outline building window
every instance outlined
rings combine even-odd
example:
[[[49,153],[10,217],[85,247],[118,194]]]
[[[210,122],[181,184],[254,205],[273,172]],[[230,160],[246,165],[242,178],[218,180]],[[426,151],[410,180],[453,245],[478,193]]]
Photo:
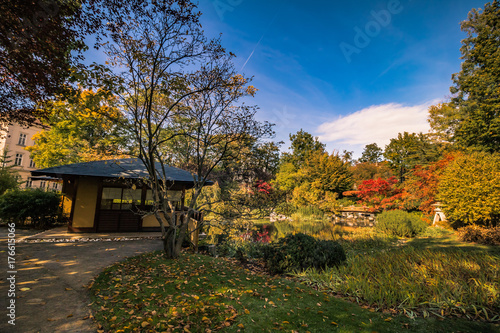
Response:
[[[40,188],[45,189],[46,185],[46,181],[41,181],[40,184]]]
[[[33,179],[29,178],[28,179],[26,182],[26,188],[31,188],[32,186],[32,180]]]
[[[58,183],[54,182],[53,182],[52,186],[54,190],[57,190],[58,186]]]
[[[15,162],[13,163],[17,166],[21,166],[22,165],[23,155],[24,154],[16,153]]]
[[[18,144],[24,146],[26,145],[26,141],[27,135],[23,133],[20,133]]]
[[[33,159],[30,158],[30,160],[29,167],[32,168],[36,168],[35,161],[34,163]]]
[[[126,189],[118,188],[104,187],[102,191],[101,209],[122,210],[129,210],[136,206],[141,205],[141,201],[142,189]]]
[[[167,200],[171,201],[174,203],[175,209],[176,210],[180,209],[182,197],[182,192],[180,191],[167,191]],[[149,209],[154,205],[154,201],[153,197],[152,192],[151,190],[147,190],[145,204],[147,209]]]

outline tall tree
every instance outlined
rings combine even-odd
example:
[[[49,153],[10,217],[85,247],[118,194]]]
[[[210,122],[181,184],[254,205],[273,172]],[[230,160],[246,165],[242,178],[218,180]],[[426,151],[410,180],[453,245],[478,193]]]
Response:
[[[280,152],[279,148],[282,142],[261,142],[255,139],[248,141],[249,146],[235,146],[231,148],[236,150],[239,158],[225,161],[217,166],[214,170],[213,179],[217,181],[221,187],[225,184],[233,183],[244,184],[248,186],[253,186],[256,181],[268,181],[272,179],[276,173],[279,165],[280,157]]]
[[[400,182],[404,182],[405,178],[407,172],[417,165],[425,165],[431,162],[438,160],[441,155],[440,147],[429,140],[426,135],[420,133],[420,134],[404,132],[403,134],[399,133],[397,138],[391,139],[389,144],[385,147],[384,156],[392,169],[398,173]]]
[[[388,162],[384,161],[379,163],[375,163],[363,162],[353,165],[350,169],[353,174],[353,178],[355,182],[356,186],[360,185],[363,181],[373,179],[383,178],[384,179],[390,178],[390,177],[395,175],[394,171],[388,166]]]
[[[97,47],[106,33],[115,31],[128,21],[128,17],[131,12],[144,13],[146,1],[138,0],[123,1],[111,0],[49,0],[43,1],[25,0],[7,1],[0,1],[0,78],[0,121],[15,121],[28,124],[44,114],[34,113],[37,104],[70,92],[75,72],[84,72],[83,53],[88,47],[84,40],[90,35],[94,35],[96,42],[93,46]]]
[[[381,158],[383,154],[383,150],[375,143],[373,143],[365,146],[364,151],[363,149],[362,155],[359,159],[359,162],[363,163],[367,162],[376,164],[381,161]]]
[[[305,161],[303,166],[298,171],[296,175],[296,186],[293,191],[293,203],[299,207],[312,205],[329,212],[334,212],[336,208],[335,199],[342,195],[343,192],[351,189],[353,182],[352,174],[349,169],[350,163],[337,154],[322,153],[318,151],[317,152],[309,154],[309,158]]]
[[[233,158],[238,158],[237,150],[230,148],[246,144],[250,140],[255,140],[270,132],[269,126],[258,123],[254,118],[256,108],[237,104],[240,97],[254,94],[256,89],[248,85],[248,79],[236,74],[232,62],[232,56],[221,47],[219,40],[207,40],[202,31],[196,6],[189,1],[166,0],[147,4],[143,15],[131,15],[129,23],[111,35],[113,43],[106,48],[112,70],[104,73],[113,81],[119,82],[122,88],[118,93],[125,113],[131,121],[131,139],[137,144],[138,156],[143,162],[150,176],[145,180],[152,189],[154,204],[153,212],[161,227],[166,255],[172,258],[179,256],[182,243],[189,233],[188,225],[197,208],[197,200],[211,173],[218,164]],[[164,167],[172,162],[178,163],[192,172],[195,183],[188,210],[177,219],[169,193],[171,183]],[[182,138],[177,146],[181,148],[172,153],[166,148],[170,141]],[[162,213],[172,211],[170,220]]]
[[[450,89],[453,94],[452,103],[457,108],[455,113],[449,118],[458,118],[459,122],[455,132],[455,141],[459,144],[466,147],[474,147],[491,152],[500,151],[500,2],[496,0],[486,4],[483,11],[472,9],[467,18],[461,25],[462,30],[467,33],[467,37],[462,42],[461,52],[463,61],[460,72],[452,76],[454,85]]]
[[[302,129],[295,134],[290,134],[291,148],[290,146],[291,153],[283,153],[283,162],[288,162],[292,163],[297,167],[302,166],[310,154],[317,153],[325,153],[325,144],[318,141],[318,137],[314,137],[309,133],[302,130]]]
[[[349,163],[349,164],[353,163],[353,159],[352,157],[353,155],[353,151],[343,150],[341,157],[343,161]]]
[[[95,92],[91,90],[81,90],[70,100],[56,100],[45,103],[45,111],[48,115],[44,123],[49,126],[46,131],[39,132],[34,136],[35,144],[27,149],[38,167],[49,167],[82,162],[106,159],[122,156],[128,154],[128,142],[125,134],[126,120],[117,105],[117,98],[105,90],[100,89]]]
[[[455,104],[451,102],[441,103],[429,107],[429,115],[428,119],[431,129],[431,135],[436,141],[447,143],[452,143],[454,142],[457,129],[464,117],[459,108],[455,106]]]

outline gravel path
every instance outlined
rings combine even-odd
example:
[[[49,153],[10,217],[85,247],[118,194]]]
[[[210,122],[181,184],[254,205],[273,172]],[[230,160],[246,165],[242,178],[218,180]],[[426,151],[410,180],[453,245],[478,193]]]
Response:
[[[39,332],[97,332],[93,321],[89,318],[90,312],[88,305],[90,301],[85,285],[104,268],[127,257],[142,253],[162,249],[161,240],[148,239],[124,241],[103,241],[63,243],[22,243],[16,244],[15,267],[17,271],[15,275],[16,285],[15,311],[16,315],[15,326],[8,324],[7,307],[11,298],[8,297],[9,288],[7,260],[8,251],[6,239],[0,235],[0,296],[1,317],[0,322],[0,332],[20,332],[24,333]]]

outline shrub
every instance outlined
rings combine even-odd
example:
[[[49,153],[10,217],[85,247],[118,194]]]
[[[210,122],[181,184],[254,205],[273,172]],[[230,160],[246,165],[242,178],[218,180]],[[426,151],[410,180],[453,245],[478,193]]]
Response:
[[[428,226],[421,218],[413,214],[408,213],[404,211],[398,210],[394,210],[392,211],[386,211],[382,213],[377,216],[377,221],[376,228],[382,232],[386,234],[391,235],[402,237],[413,237],[419,234],[424,232]]]
[[[484,152],[476,152],[465,155],[460,155],[452,162],[448,165],[440,179],[438,200],[446,204],[443,208],[445,214],[447,218],[454,227],[458,227],[475,224],[489,226],[494,226],[498,224],[500,220],[500,154],[491,154]]]
[[[61,199],[60,195],[54,192],[45,192],[39,189],[28,189],[22,191],[18,190],[7,192],[0,198],[0,219],[7,221],[14,222],[20,226],[30,221],[32,226],[36,228],[45,228],[49,227],[57,220],[60,210],[60,205]]]
[[[334,241],[330,241],[318,240],[311,236],[300,233],[299,234],[289,235],[281,239],[276,243],[272,243],[265,248],[264,255],[269,271],[274,274],[278,274],[294,270],[303,270],[309,268],[313,268],[322,269],[335,266],[346,260],[346,256],[344,250],[340,244]]]
[[[479,226],[475,225],[471,225],[459,229],[457,231],[459,239],[466,242],[474,242],[482,244],[491,245],[500,245],[500,227],[490,228],[486,228]]]
[[[19,185],[18,179],[16,178],[16,174],[5,169],[0,169],[0,195],[3,195],[6,191],[16,189]]]
[[[222,243],[217,246],[217,255],[230,258],[235,258],[240,260],[253,259],[260,259],[264,257],[264,252],[266,247],[266,243],[247,241],[234,239],[232,240],[228,240]]]

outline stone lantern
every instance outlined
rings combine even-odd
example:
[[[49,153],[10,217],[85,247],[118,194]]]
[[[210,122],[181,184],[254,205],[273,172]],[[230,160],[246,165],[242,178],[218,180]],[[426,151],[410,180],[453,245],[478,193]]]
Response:
[[[436,226],[438,222],[446,221],[446,217],[444,213],[441,208],[444,206],[444,205],[439,202],[435,202],[437,203],[430,205],[435,207],[434,210],[435,213],[432,226]]]

